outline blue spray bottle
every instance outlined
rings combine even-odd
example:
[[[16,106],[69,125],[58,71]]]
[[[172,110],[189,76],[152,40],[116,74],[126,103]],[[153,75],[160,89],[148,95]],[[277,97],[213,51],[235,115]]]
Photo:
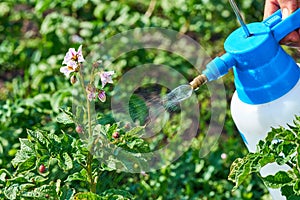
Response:
[[[266,137],[271,128],[291,124],[295,116],[300,114],[300,69],[293,59],[285,52],[279,44],[279,41],[292,31],[300,27],[300,9],[299,9],[283,20],[280,10],[274,13],[273,15],[261,22],[252,23],[241,27],[229,35],[225,42],[224,46],[226,53],[220,57],[217,57],[209,63],[203,73],[194,79],[190,84],[194,89],[207,81],[212,81],[219,78],[227,73],[229,69],[233,68],[236,91],[232,97],[231,106],[231,111],[233,119],[246,145],[250,152],[255,152],[257,143]],[[262,176],[274,174],[280,170],[289,170],[288,166],[279,166],[275,162],[264,167],[261,171]],[[274,200],[285,199],[281,194],[280,189],[269,189]]]

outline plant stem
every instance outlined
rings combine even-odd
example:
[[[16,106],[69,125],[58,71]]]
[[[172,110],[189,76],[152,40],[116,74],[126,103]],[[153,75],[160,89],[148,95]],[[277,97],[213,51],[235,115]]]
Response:
[[[88,133],[90,139],[92,136],[92,131],[91,118],[90,103],[90,102],[87,97],[86,95],[86,99],[87,103],[86,101],[87,107],[88,121]]]
[[[291,162],[289,161],[286,163],[289,167],[294,168],[294,164]]]
[[[87,170],[90,181],[90,192],[96,193],[96,182],[95,184],[93,176],[92,171],[92,166],[93,156],[90,152],[89,150],[87,157]]]
[[[156,0],[151,0],[151,1],[147,10],[145,14],[145,16],[150,17],[151,17],[152,14],[155,8],[156,2]]]
[[[92,126],[91,117],[90,102],[88,98],[87,97],[87,93],[85,89],[84,78],[82,70],[82,68],[81,67],[79,72],[81,85],[84,91],[85,96],[86,100],[86,105],[88,121],[88,136],[89,134],[88,141],[92,136]],[[93,175],[92,172],[93,171],[92,168],[93,155],[90,153],[90,149],[88,152],[86,164],[86,168],[89,179],[90,185],[90,192],[96,193],[96,184],[94,181]]]

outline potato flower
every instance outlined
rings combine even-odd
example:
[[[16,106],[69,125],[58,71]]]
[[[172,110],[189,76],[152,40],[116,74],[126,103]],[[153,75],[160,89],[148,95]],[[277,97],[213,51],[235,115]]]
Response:
[[[65,56],[62,64],[65,65],[63,64],[68,64],[68,62],[72,60],[73,61],[78,62],[76,63],[81,63],[85,61],[84,57],[83,59],[82,49],[82,45],[80,45],[77,52],[76,52],[75,48],[69,48],[69,49]]]
[[[78,65],[75,61],[71,60],[67,63],[67,65],[66,66],[62,66],[60,69],[61,74],[62,73],[67,77],[69,77],[70,73],[78,71]]]
[[[62,63],[63,65],[67,65],[60,68],[60,72],[64,74],[67,77],[69,77],[70,73],[74,72],[78,72],[79,70],[80,65],[78,64],[83,62],[86,60],[83,58],[82,51],[82,45],[80,45],[77,52],[74,48],[69,48],[68,52],[66,54]]]
[[[114,75],[114,71],[108,71],[106,72],[101,72],[99,73],[102,84],[102,88],[108,83],[113,83],[112,78],[113,73]]]

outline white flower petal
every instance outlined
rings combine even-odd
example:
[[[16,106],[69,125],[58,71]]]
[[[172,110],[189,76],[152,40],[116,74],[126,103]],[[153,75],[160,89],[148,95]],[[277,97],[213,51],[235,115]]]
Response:
[[[82,53],[82,45],[80,45],[78,49],[77,53]]]
[[[76,52],[74,48],[69,48],[69,49],[65,56],[62,64],[65,65],[63,64],[68,64],[68,63],[72,58],[75,54],[76,56]]]
[[[67,66],[68,66],[70,70],[71,68],[74,72],[78,66],[76,62],[72,60],[70,60],[67,64]]]
[[[63,63],[63,65],[68,63],[71,59],[70,54],[67,53],[64,58],[62,65]]]
[[[69,77],[70,73],[74,71],[71,70],[70,71],[68,66],[64,66],[60,68],[60,72],[62,73],[67,77]]]
[[[82,45],[80,45],[78,49],[77,54],[78,62],[84,62],[85,60],[82,53]]]
[[[71,57],[75,56],[77,53],[75,49],[76,48],[69,48],[68,54],[69,53]]]
[[[85,62],[85,60],[82,55],[78,55],[78,62],[81,62],[79,63],[84,62]]]
[[[106,73],[110,75],[112,75],[116,72],[112,71],[107,71]]]
[[[102,88],[108,83],[113,83],[111,75],[112,76],[114,73],[114,71],[107,71],[109,72],[104,72],[100,73],[100,77],[102,84]]]

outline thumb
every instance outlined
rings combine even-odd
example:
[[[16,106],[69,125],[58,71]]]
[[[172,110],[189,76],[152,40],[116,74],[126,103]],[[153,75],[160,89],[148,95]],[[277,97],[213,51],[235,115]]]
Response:
[[[282,8],[281,13],[282,11],[282,19],[283,19],[287,18],[290,14],[291,13],[287,7],[283,7],[285,8]]]
[[[297,0],[280,0],[279,3],[279,5],[281,9],[282,15],[282,19],[285,19],[287,17],[298,8],[298,5]]]

